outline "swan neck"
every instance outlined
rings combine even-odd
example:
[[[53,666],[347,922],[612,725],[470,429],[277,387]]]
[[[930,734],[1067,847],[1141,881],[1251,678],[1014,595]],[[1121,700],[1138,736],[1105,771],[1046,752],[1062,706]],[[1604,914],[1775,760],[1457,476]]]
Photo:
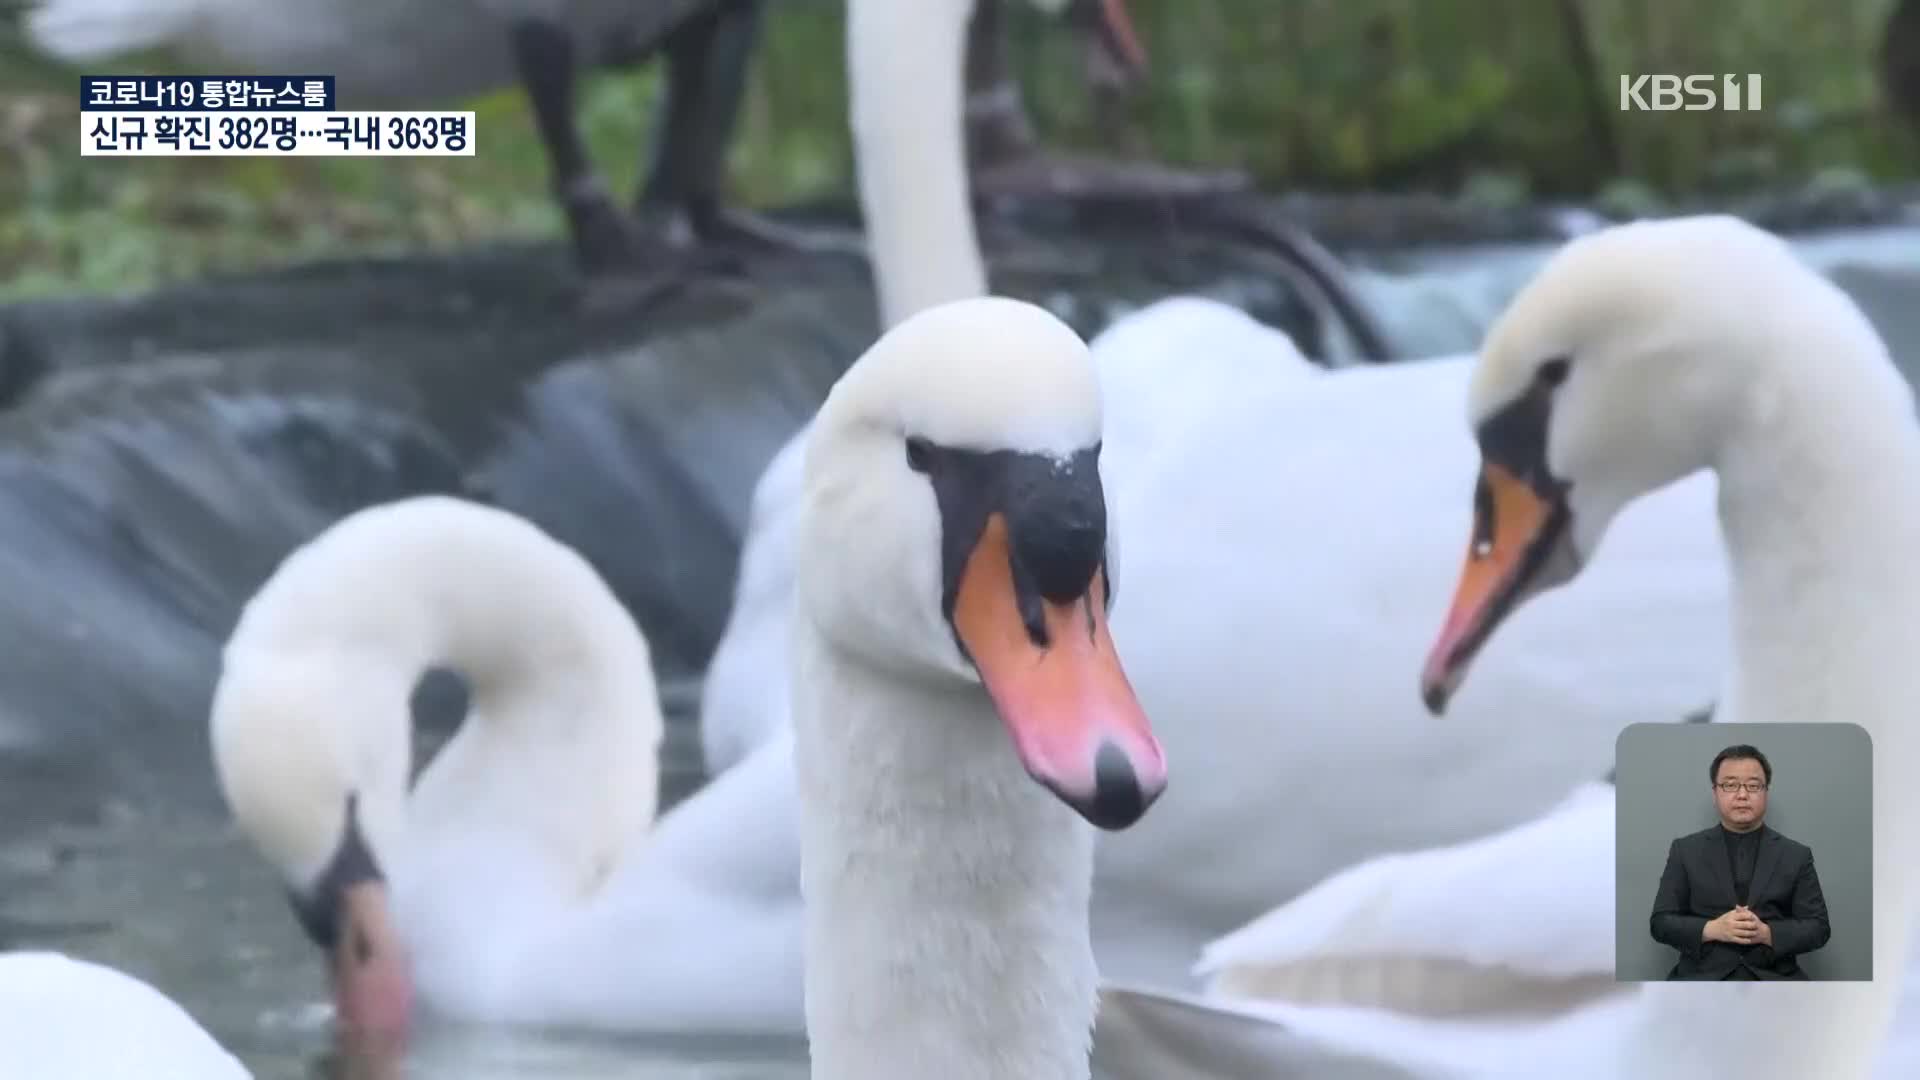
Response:
[[[662,730],[648,644],[629,615],[586,560],[517,519],[462,513],[443,517],[392,518],[393,528],[361,530],[315,553],[286,581],[281,636],[349,658],[342,672],[358,692],[378,691],[382,731],[362,736],[407,741],[411,726],[408,697],[421,674],[435,666],[460,672],[469,689],[468,716],[406,792],[404,775],[386,777],[379,801],[404,799],[404,844],[388,842],[380,851],[396,890],[468,864],[473,853],[515,843],[550,869],[555,886],[574,894],[592,889],[619,848],[652,821],[657,789],[656,753]],[[364,724],[374,724],[372,707],[354,710]]]
[[[1884,696],[1907,665],[1887,648],[1889,627],[1920,621],[1920,590],[1907,570],[1920,530],[1920,509],[1913,488],[1920,475],[1920,456],[1910,391],[1881,379],[1848,381],[1843,368],[1812,371],[1802,385],[1758,390],[1747,424],[1738,425],[1716,462],[1721,522],[1734,576],[1734,635],[1743,719],[1841,719],[1831,695],[1846,694],[1851,708]]]
[[[1855,723],[1872,737],[1873,879],[1873,984],[1791,984],[1780,994],[1741,994],[1663,986],[1645,1003],[1626,1075],[1649,1075],[1682,1062],[1768,1080],[1817,1075],[1835,1080],[1863,1080],[1872,1075],[1892,1019],[1913,923],[1913,866],[1920,813],[1902,788],[1918,756],[1910,704],[1920,697],[1920,585],[1910,567],[1920,545],[1920,449],[1909,391],[1881,350],[1867,346],[1849,356],[1844,342],[1827,341],[1824,363],[1789,385],[1758,380],[1748,422],[1734,431],[1715,464],[1720,483],[1720,514],[1733,574],[1734,677],[1729,721]],[[1790,1031],[1788,1038],[1753,1038],[1753,1031]]]
[[[488,636],[477,620],[449,628],[441,661],[467,673],[471,696],[468,720],[421,776],[411,798],[412,830],[417,836],[454,829],[495,844],[506,831],[523,836],[533,855],[549,861],[556,886],[576,897],[593,891],[629,842],[651,824],[657,805],[657,752],[662,726],[647,645],[623,608],[594,581],[573,592],[561,580],[544,600],[526,594],[514,612],[497,612]]]
[[[913,683],[863,666],[808,629],[803,612],[794,650],[795,732],[802,844],[802,889],[807,919],[806,1012],[814,1077],[836,1080],[974,1080],[992,1075],[1040,1080],[1086,1080],[1097,987],[1088,926],[1094,840],[1089,827],[1025,774],[998,719],[978,687]]]
[[[965,40],[974,0],[849,0],[847,32],[851,126],[860,202],[867,232],[883,332],[913,313],[938,304],[986,294],[987,281],[971,212],[964,130]]]

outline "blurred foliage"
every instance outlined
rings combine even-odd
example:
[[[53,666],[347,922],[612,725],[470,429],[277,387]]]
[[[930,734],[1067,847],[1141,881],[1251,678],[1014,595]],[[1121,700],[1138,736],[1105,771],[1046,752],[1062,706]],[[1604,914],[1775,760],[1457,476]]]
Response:
[[[1154,70],[1128,111],[1152,152],[1169,162],[1248,167],[1267,188],[1440,190],[1483,201],[1565,196],[1629,205],[1668,194],[1796,184],[1838,168],[1869,181],[1911,175],[1920,157],[1911,127],[1888,115],[1878,96],[1873,59],[1891,0],[1131,0]],[[11,18],[0,13],[0,296],[139,287],[188,276],[340,253],[419,250],[503,237],[558,238],[563,225],[548,197],[546,166],[523,95],[510,87],[476,100],[479,155],[473,159],[79,158],[75,75],[32,54]],[[845,192],[850,178],[839,0],[777,0],[772,9],[732,157],[737,197],[758,204]],[[1037,127],[1055,144],[1102,146],[1069,35],[1019,6],[1014,52]],[[582,121],[604,177],[621,193],[633,190],[651,121],[656,69],[595,74],[582,92]],[[1619,112],[1616,79],[1621,72],[1761,72],[1766,82],[1762,112]],[[1586,75],[1576,57],[1566,12],[1579,10],[1594,62]],[[114,72],[170,70],[163,58],[141,57],[95,67]]]

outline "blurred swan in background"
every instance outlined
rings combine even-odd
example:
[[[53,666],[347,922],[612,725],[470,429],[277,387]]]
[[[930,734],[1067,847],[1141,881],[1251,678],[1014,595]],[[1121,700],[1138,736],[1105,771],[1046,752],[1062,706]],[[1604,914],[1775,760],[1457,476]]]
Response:
[[[30,1080],[101,1080],[136,1076],[146,1080],[253,1080],[252,1073],[214,1039],[180,1005],[144,981],[108,966],[52,952],[21,951],[0,953],[0,1075]]]
[[[1920,1058],[1920,1025],[1910,957],[1915,820],[1894,779],[1914,763],[1912,654],[1920,642],[1920,585],[1906,564],[1920,533],[1920,448],[1911,391],[1862,313],[1837,288],[1800,264],[1781,241],[1733,218],[1711,217],[1618,227],[1569,245],[1524,289],[1492,330],[1467,396],[1483,459],[1474,546],[1421,682],[1436,713],[1450,702],[1475,656],[1607,556],[1627,515],[1653,492],[1713,469],[1723,488],[1721,520],[1734,569],[1733,660],[1718,715],[1744,722],[1858,721],[1874,738],[1874,982],[1714,988],[1613,984],[1614,796],[1610,785],[1585,785],[1545,818],[1474,843],[1374,860],[1344,872],[1204,949],[1198,971],[1212,980],[1205,998],[1139,986],[1114,988],[1103,1006],[1101,1058],[1117,1080],[1146,1076],[1245,1077],[1282,1064],[1299,1036],[1424,1076],[1531,1076],[1549,1059],[1563,1075],[1601,1078],[1729,1074],[1774,1078],[1907,1076]]]

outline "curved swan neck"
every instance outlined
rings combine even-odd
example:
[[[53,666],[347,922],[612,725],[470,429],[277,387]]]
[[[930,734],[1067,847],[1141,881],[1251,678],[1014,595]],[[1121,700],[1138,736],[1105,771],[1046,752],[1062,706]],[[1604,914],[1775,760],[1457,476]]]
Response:
[[[1735,580],[1734,627],[1741,719],[1848,721],[1853,708],[1890,707],[1903,699],[1892,691],[1905,684],[1904,626],[1920,624],[1920,585],[1908,569],[1920,538],[1920,446],[1911,391],[1869,326],[1861,324],[1853,336],[1837,334],[1804,347],[1824,350],[1821,363],[1763,365],[1755,371],[1745,422],[1735,426],[1717,459],[1720,517]],[[1901,714],[1889,711],[1875,718],[1892,722]]]
[[[802,890],[807,918],[806,1010],[813,1076],[833,1080],[973,1080],[1015,1076],[1025,1080],[1087,1080],[1097,986],[1088,925],[1093,853],[1092,829],[1025,775],[999,720],[978,689],[909,685],[859,666],[806,626],[804,612],[794,648],[795,730],[802,844]]]
[[[974,0],[848,0],[847,45],[851,122],[858,185],[884,330],[917,311],[946,301],[985,294],[987,282],[971,211],[964,132],[964,45]]]
[[[1870,733],[1873,751],[1873,984],[1791,984],[1745,994],[1728,988],[1653,987],[1626,1075],[1663,1075],[1680,1061],[1760,1080],[1805,1077],[1862,1080],[1874,1074],[1906,964],[1914,907],[1913,868],[1920,813],[1901,788],[1920,754],[1911,715],[1920,685],[1920,584],[1912,570],[1913,551],[1920,550],[1920,445],[1910,391],[1863,319],[1852,334],[1829,326],[1825,341],[1806,343],[1820,363],[1757,370],[1747,422],[1736,429],[1717,460],[1721,521],[1733,570],[1734,719],[1743,722],[1857,722]]]
[[[660,722],[648,646],[628,615],[585,559],[514,515],[454,499],[423,497],[360,511],[291,555],[249,603],[229,643],[212,724],[229,796],[277,861],[297,874],[316,871],[340,840],[336,823],[347,795],[356,796],[362,825],[386,873],[405,873],[428,833],[495,828],[516,831],[582,889],[597,877],[607,859],[651,821],[655,807]],[[410,694],[425,669],[438,664],[461,672],[470,686],[470,716],[409,792]]]

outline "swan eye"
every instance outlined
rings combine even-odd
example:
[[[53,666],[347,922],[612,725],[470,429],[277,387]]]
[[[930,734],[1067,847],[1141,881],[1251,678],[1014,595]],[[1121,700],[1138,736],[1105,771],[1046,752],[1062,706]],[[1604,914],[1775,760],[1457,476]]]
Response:
[[[1570,360],[1566,357],[1555,357],[1542,364],[1536,373],[1536,381],[1543,386],[1550,388],[1556,387],[1565,381],[1570,369]]]
[[[918,472],[926,473],[930,470],[933,451],[932,443],[923,437],[913,436],[907,438],[905,442],[906,459],[910,468]]]

